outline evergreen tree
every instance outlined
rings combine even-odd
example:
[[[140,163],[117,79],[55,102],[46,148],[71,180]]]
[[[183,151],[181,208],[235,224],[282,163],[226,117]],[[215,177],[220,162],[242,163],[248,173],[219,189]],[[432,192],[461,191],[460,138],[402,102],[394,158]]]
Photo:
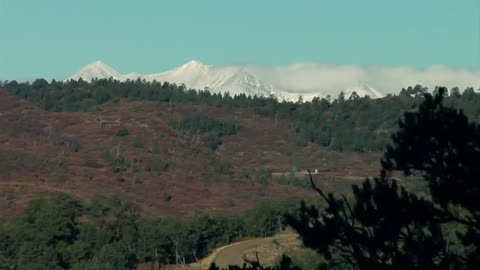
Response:
[[[291,220],[291,224],[301,236],[305,245],[324,255],[331,269],[478,269],[480,265],[480,184],[478,180],[480,169],[476,164],[480,159],[480,126],[469,122],[467,117],[461,111],[443,106],[442,102],[445,89],[439,89],[439,94],[434,98],[427,94],[418,111],[405,113],[398,132],[393,135],[393,145],[388,148],[382,161],[383,170],[378,178],[366,180],[362,186],[353,186],[354,199],[352,203],[345,198],[327,194],[314,186],[326,203],[326,208],[319,212],[317,208],[303,205],[299,215]],[[429,187],[429,197],[420,197],[399,186],[389,175],[392,170],[402,170],[406,175],[419,174]]]
[[[457,98],[461,97],[460,91],[458,87],[454,87],[451,89],[450,96]]]

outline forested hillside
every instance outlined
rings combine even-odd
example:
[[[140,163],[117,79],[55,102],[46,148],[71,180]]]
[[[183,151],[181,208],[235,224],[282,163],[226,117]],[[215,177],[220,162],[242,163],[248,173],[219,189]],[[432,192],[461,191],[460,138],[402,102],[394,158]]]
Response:
[[[266,201],[279,201],[289,196],[310,198],[309,182],[294,176],[298,168],[320,168],[314,180],[325,191],[342,192],[353,183],[378,172],[378,150],[385,147],[403,112],[415,109],[424,99],[425,88],[418,86],[401,90],[399,95],[376,99],[358,96],[316,99],[306,102],[281,102],[272,97],[229,96],[188,89],[174,84],[137,81],[120,82],[109,80],[54,82],[37,80],[31,84],[11,82],[1,83],[9,92],[0,91],[0,202],[2,212],[9,216],[0,221],[0,268],[22,267],[32,269],[44,267],[70,269],[129,269],[144,262],[175,263],[190,263],[207,254],[215,247],[246,237],[265,237],[286,226],[285,215],[295,213],[298,201],[262,204]],[[476,122],[480,119],[480,95],[469,88],[462,92],[453,88],[444,101],[446,105],[460,108]],[[244,213],[237,217],[225,216],[216,213]],[[273,178],[272,172],[284,173],[285,177]],[[207,214],[198,214],[202,209]]]
[[[174,264],[186,264],[198,261],[209,254],[215,248],[248,237],[262,237],[271,236],[274,232],[285,229],[287,225],[286,216],[297,211],[299,200],[292,199],[277,203],[268,203],[237,216],[225,216],[200,213],[190,218],[163,218],[159,219],[141,218],[138,207],[131,203],[124,203],[99,196],[94,198],[89,204],[62,194],[47,200],[32,200],[24,214],[0,224],[0,269],[101,269],[110,270],[134,269],[138,264],[147,263]]]
[[[326,189],[339,191],[348,191],[351,184],[362,178],[364,174],[373,175],[378,169],[378,153],[335,152],[313,143],[303,146],[298,145],[294,125],[288,120],[259,115],[246,108],[235,108],[152,101],[139,101],[118,99],[96,106],[94,111],[80,112],[50,112],[37,107],[28,101],[9,94],[4,90],[0,90],[0,215],[10,215],[21,212],[32,198],[44,197],[62,192],[87,201],[97,194],[135,202],[145,216],[190,216],[199,211],[219,213],[238,213],[264,202],[281,199],[290,196],[306,197],[311,191],[303,176],[295,177],[294,171],[317,168],[322,171],[315,178]],[[282,177],[271,177],[274,172],[283,173]]]
[[[342,92],[338,97],[315,98],[311,101],[286,102],[277,100],[274,96],[269,97],[247,96],[243,94],[232,97],[227,93],[223,95],[202,90],[189,89],[184,85],[171,84],[167,82],[148,82],[139,80],[122,82],[104,79],[87,82],[82,80],[62,82],[53,81],[49,83],[42,79],[38,79],[31,83],[3,82],[3,86],[11,93],[30,101],[47,111],[59,112],[96,111],[99,105],[122,99],[140,101],[153,101],[166,102],[173,106],[179,103],[183,104],[206,105],[227,108],[248,108],[275,121],[286,119],[293,122],[299,135],[297,143],[303,145],[309,142],[317,143],[338,151],[381,151],[389,140],[390,135],[394,130],[398,119],[404,111],[413,109],[418,105],[427,89],[418,85],[401,90],[397,96],[389,96],[379,99],[372,99],[367,96],[361,97],[354,93],[349,97],[345,97]],[[466,89],[461,93],[458,88],[453,88],[445,103],[451,106],[462,108],[470,118],[478,121],[480,117],[480,95],[471,88]],[[216,138],[210,136],[211,145],[215,145]]]

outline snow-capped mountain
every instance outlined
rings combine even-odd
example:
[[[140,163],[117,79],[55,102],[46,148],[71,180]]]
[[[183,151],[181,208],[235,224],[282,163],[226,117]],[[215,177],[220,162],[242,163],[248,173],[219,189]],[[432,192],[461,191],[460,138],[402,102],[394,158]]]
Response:
[[[431,91],[437,86],[456,87],[463,89],[470,87],[478,88],[480,84],[480,70],[473,70],[461,69],[444,66],[433,66],[423,69],[400,66],[380,66],[340,65],[313,63],[299,63],[283,66],[264,67],[247,65],[213,66],[206,65],[196,61],[191,61],[177,68],[168,71],[147,75],[136,73],[121,74],[100,61],[88,65],[69,78],[89,80],[96,78],[111,78],[122,81],[129,79],[134,80],[138,78],[144,79],[149,81],[156,80],[161,82],[166,81],[179,84],[184,84],[188,87],[201,90],[207,88],[212,92],[228,92],[232,95],[243,93],[248,95],[277,96],[280,100],[284,99],[295,101],[301,96],[305,101],[310,100],[314,97],[326,97],[337,98],[342,90],[348,99],[354,91],[361,97],[367,95],[373,98],[379,98],[389,94],[399,93],[400,89],[419,84],[427,88]]]
[[[345,94],[346,99],[355,91],[360,96],[368,95],[373,98],[377,98],[385,96],[381,92],[372,87],[362,84],[340,88],[338,87],[331,89],[318,84],[308,85],[304,89],[306,80],[298,75],[300,73],[288,73],[276,74],[276,76],[263,76],[262,72],[257,69],[247,66],[221,66],[219,67],[209,66],[197,61],[191,61],[179,67],[168,71],[147,75],[136,73],[121,74],[102,62],[98,61],[88,65],[72,76],[68,79],[77,79],[81,78],[88,81],[97,78],[112,78],[120,81],[142,79],[149,81],[155,80],[159,82],[167,81],[172,83],[183,84],[190,88],[202,90],[207,89],[212,92],[217,92],[222,93],[229,92],[232,96],[244,93],[248,95],[267,96],[274,95],[280,100],[289,100],[296,101],[301,95],[304,100],[311,100],[314,96],[321,97],[330,96],[335,99],[342,90]],[[322,80],[322,76],[314,75],[310,75],[309,81]],[[284,85],[285,79],[289,82],[288,86]]]
[[[240,66],[215,67],[209,66],[197,61],[191,61],[173,70],[139,77],[147,80],[166,81],[180,83],[185,83],[188,87],[198,89],[208,89],[213,92],[228,92],[232,95],[243,93],[250,95],[254,95],[265,96],[274,95],[279,98],[283,98],[282,91],[260,80]]]
[[[100,61],[95,62],[90,64],[81,69],[81,70],[70,77],[69,79],[77,80],[81,78],[86,81],[90,81],[96,78],[111,78],[122,81],[125,80],[125,77],[109,66],[104,63]]]
[[[78,80],[80,78],[89,81],[95,78],[101,79],[104,78],[112,78],[116,80],[123,81],[128,79],[135,80],[138,78],[150,81],[155,80],[161,82],[166,81],[179,84],[185,84],[187,87],[200,90],[207,89],[212,92],[221,92],[219,93],[229,92],[232,96],[244,93],[248,95],[267,96],[273,95],[280,99],[284,98],[282,91],[271,85],[258,79],[244,68],[240,66],[216,67],[209,66],[197,61],[191,61],[175,69],[164,72],[146,75],[135,73],[131,73],[123,75],[119,73],[104,63],[98,61],[88,65],[68,79]]]

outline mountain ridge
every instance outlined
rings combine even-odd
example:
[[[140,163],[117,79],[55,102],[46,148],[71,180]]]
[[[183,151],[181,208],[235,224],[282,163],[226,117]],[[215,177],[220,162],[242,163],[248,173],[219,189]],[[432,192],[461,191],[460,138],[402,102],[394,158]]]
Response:
[[[70,79],[77,79],[81,77],[85,80],[90,80],[96,77],[101,78],[112,78],[120,80],[135,80],[139,78],[149,81],[167,81],[179,84],[183,83],[189,88],[201,90],[207,88],[212,92],[224,93],[228,91],[232,95],[243,93],[250,95],[276,96],[281,100],[297,101],[301,96],[303,100],[309,100],[314,97],[337,98],[342,90],[348,99],[354,90],[360,96],[368,95],[372,98],[382,97],[391,94],[396,94],[402,89],[419,84],[432,91],[438,86],[443,86],[449,88],[457,87],[462,90],[471,87],[475,89],[480,89],[480,70],[456,68],[443,65],[435,65],[423,68],[419,68],[404,66],[385,66],[345,64],[341,65],[303,62],[286,65],[270,66],[239,65],[214,66],[205,64],[199,61],[190,61],[176,68],[157,73],[143,74],[133,72],[125,74],[121,74],[102,62],[98,61],[88,65],[70,77]]]
[[[372,98],[384,97],[384,94],[374,88],[364,84],[359,84],[343,89],[334,89],[328,90],[315,88],[306,90],[292,89],[277,86],[278,83],[264,78],[260,78],[255,70],[248,67],[239,65],[223,66],[215,66],[207,65],[199,61],[193,60],[173,69],[157,73],[148,74],[134,73],[121,74],[111,67],[100,61],[94,62],[86,66],[76,73],[68,78],[76,80],[80,78],[89,81],[94,79],[111,78],[121,81],[141,79],[148,81],[167,81],[172,83],[183,84],[190,88],[202,90],[207,89],[212,92],[225,94],[227,92],[231,95],[237,95],[241,94],[263,96],[274,96],[281,100],[297,101],[300,97],[304,100],[310,100],[314,97],[325,97],[329,96],[335,98],[343,91],[347,98],[355,91],[360,96],[368,95]]]
[[[96,61],[89,64],[84,67],[79,71],[68,78],[76,80],[81,78],[88,81],[92,80],[96,78],[112,78],[118,80],[125,80],[124,75],[122,75],[114,69],[101,61]]]
[[[232,95],[237,95],[243,93],[248,95],[267,96],[273,95],[280,99],[284,99],[283,91],[277,88],[272,85],[260,80],[243,67],[239,66],[219,67],[214,67],[206,65],[198,61],[192,60],[176,68],[162,72],[150,74],[130,73],[123,75],[101,61],[97,61],[86,66],[67,79],[77,80],[80,78],[90,81],[96,78],[100,79],[105,78],[112,78],[120,81],[142,79],[149,81],[165,81],[187,85],[187,87],[201,90],[206,89],[212,92],[223,93],[227,92]]]

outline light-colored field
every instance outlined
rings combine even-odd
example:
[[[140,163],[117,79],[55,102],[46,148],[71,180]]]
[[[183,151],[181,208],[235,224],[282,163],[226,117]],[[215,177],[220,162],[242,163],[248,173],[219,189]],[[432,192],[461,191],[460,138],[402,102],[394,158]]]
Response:
[[[271,237],[263,238],[257,238],[234,243],[218,248],[209,256],[201,260],[200,262],[188,265],[188,269],[195,270],[204,270],[209,269],[210,265],[214,263],[221,268],[227,267],[229,265],[237,265],[241,266],[247,261],[256,261],[258,255],[258,259],[262,265],[266,266],[274,264],[279,257],[284,253],[288,251],[297,250],[301,247],[301,242],[298,238],[298,235],[291,232],[284,232]],[[167,269],[185,269],[185,266],[172,266]]]

